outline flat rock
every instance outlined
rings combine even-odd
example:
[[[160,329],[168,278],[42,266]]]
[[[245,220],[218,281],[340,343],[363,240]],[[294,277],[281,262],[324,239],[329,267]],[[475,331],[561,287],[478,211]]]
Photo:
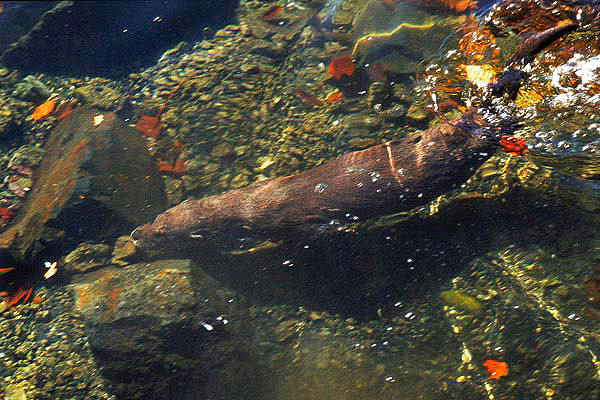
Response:
[[[108,245],[101,243],[86,243],[84,242],[66,256],[62,264],[63,270],[73,274],[80,273],[86,273],[104,266],[108,260],[110,255],[110,248]]]
[[[101,113],[93,109],[77,109],[54,129],[45,147],[46,153],[36,174],[32,190],[23,209],[17,217],[14,224],[0,236],[0,254],[8,252],[18,262],[30,261],[41,256],[58,231],[64,232],[65,239],[80,242],[84,240],[98,241],[103,238],[116,237],[142,222],[146,221],[167,206],[162,181],[154,163],[147,151],[144,140],[139,133],[127,125],[113,113]]]

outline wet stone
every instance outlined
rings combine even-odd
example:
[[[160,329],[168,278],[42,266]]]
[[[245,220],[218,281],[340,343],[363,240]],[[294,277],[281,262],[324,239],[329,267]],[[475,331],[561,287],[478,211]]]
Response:
[[[181,180],[182,180],[185,191],[190,192],[197,190],[201,187],[210,185],[213,177],[204,175],[199,177],[188,175],[184,175]]]
[[[234,188],[240,188],[248,185],[250,181],[250,174],[247,170],[243,170],[242,173],[239,174],[233,177],[230,183],[231,187]]]
[[[44,155],[44,150],[40,147],[27,145],[21,147],[14,152],[8,164],[8,169],[16,169],[22,165],[26,165],[30,167],[36,167],[41,161]]]
[[[235,35],[235,33],[225,29],[221,29],[215,33],[215,38],[226,38],[231,37]]]
[[[426,111],[421,107],[417,105],[413,104],[412,104],[407,111],[406,116],[408,118],[417,121],[421,121],[426,119],[427,117]]]
[[[20,82],[15,86],[14,95],[19,98],[30,101],[35,102],[39,102],[44,100],[48,98],[51,94],[51,90],[43,83],[32,75],[28,75]]]
[[[251,50],[253,54],[264,56],[268,58],[274,59],[278,59],[284,56],[286,51],[285,47],[282,44],[270,42],[264,41],[256,41],[256,44],[253,45]]]
[[[381,120],[375,117],[358,114],[353,114],[355,115],[350,115],[344,118],[344,122],[349,128],[353,130],[362,128],[372,130],[377,129],[381,124]]]
[[[260,70],[259,66],[255,64],[242,64],[244,65],[240,66],[240,71],[247,74],[254,74],[259,72]]]
[[[28,399],[27,392],[23,384],[11,384],[6,387],[6,400],[26,400]]]
[[[122,266],[128,265],[138,252],[137,249],[130,236],[122,236],[116,239],[113,249],[111,263]]]
[[[272,9],[272,6],[267,5],[248,16],[250,30],[255,37],[261,39],[270,38],[274,41],[292,41],[301,31],[308,21],[310,14],[309,8],[301,8],[283,7],[277,16],[277,21],[269,20],[263,16]]]
[[[0,99],[0,137],[10,133],[16,126],[15,121],[13,115],[12,107],[10,106],[9,102],[1,98]]]
[[[379,115],[385,119],[389,119],[389,120],[402,118],[406,115],[407,111],[406,107],[400,104],[398,104],[380,112]]]
[[[190,260],[163,260],[150,263],[133,264],[121,269],[108,269],[99,273],[95,281],[75,284],[71,287],[75,296],[75,307],[83,316],[91,349],[106,379],[111,383],[112,389],[120,398],[205,398],[191,396],[202,394],[204,388],[223,383],[222,371],[230,364],[239,366],[239,355],[244,353],[239,341],[238,310],[238,301],[234,295],[202,272]]]
[[[187,51],[189,51],[191,46],[188,42],[183,41],[179,43],[174,47],[165,51],[161,56],[159,59],[159,62],[162,62],[170,58],[174,58],[175,56],[180,55]]]
[[[368,88],[367,100],[369,108],[373,109],[376,104],[386,104],[389,100],[393,87],[386,82],[375,82]]]
[[[360,150],[365,149],[372,146],[376,144],[376,141],[372,138],[368,138],[356,137],[349,140],[347,146],[348,148],[353,149]]]
[[[33,182],[32,178],[24,176],[15,176],[8,182],[8,188],[12,193],[21,198],[25,198],[31,189]]]
[[[191,159],[186,161],[186,173],[194,175],[200,174],[203,169],[203,166],[206,165],[206,160],[200,157],[195,157],[197,158]],[[170,182],[167,182],[167,188],[170,184]]]
[[[242,145],[240,146],[236,146],[234,149],[235,152],[237,156],[241,156],[245,154],[251,150],[250,146],[246,145]]]
[[[262,156],[264,157],[259,157],[257,160],[257,168],[254,169],[259,172],[264,172],[268,170],[275,165],[275,161],[272,157],[268,156]]]
[[[166,177],[165,182],[165,190],[168,202],[169,205],[173,205],[177,204],[183,200],[184,192],[184,186],[183,182],[179,179],[172,178],[170,177]],[[187,172],[192,172],[188,170]]]
[[[230,144],[226,143],[218,143],[211,151],[211,156],[215,158],[226,158],[231,156],[234,154],[234,150],[232,146]]]
[[[27,195],[27,202],[15,219],[16,223],[0,236],[0,252],[8,253],[18,261],[26,261],[37,256],[59,233],[67,240],[76,238],[78,242],[89,240],[97,241],[129,231],[140,223],[149,220],[166,207],[162,181],[154,163],[147,152],[144,140],[137,131],[128,126],[113,113],[102,113],[93,109],[77,109],[54,129],[45,147],[45,155],[36,173],[36,179],[31,190]]]
[[[92,107],[96,107],[102,110],[116,110],[120,108],[124,101],[125,97],[121,95],[118,91],[106,85],[111,81],[107,81],[99,79],[96,79],[88,84],[77,89],[76,92],[77,97],[82,101],[82,103]]]
[[[65,257],[63,265],[64,270],[70,273],[85,273],[96,269],[105,265],[107,262],[110,255],[110,248],[108,245],[99,243],[83,243]]]
[[[233,25],[232,24],[225,26],[225,28],[223,29],[234,32],[239,32],[240,30],[240,26],[238,25]]]

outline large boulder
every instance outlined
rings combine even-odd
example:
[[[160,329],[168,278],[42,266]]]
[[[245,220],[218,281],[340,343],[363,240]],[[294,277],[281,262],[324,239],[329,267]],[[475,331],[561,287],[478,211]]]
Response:
[[[167,206],[160,176],[140,134],[121,120],[113,113],[102,113],[93,109],[77,109],[54,129],[45,147],[46,153],[37,173],[34,185],[24,208],[18,216],[17,222],[0,236],[0,254],[7,253],[18,262],[27,262],[41,257],[52,247],[47,244],[59,236],[77,243],[81,241],[116,236],[149,219]],[[56,235],[61,231],[65,235]]]
[[[84,316],[90,345],[104,376],[111,384],[113,392],[121,398],[133,399],[202,398],[240,398],[230,392],[245,387],[256,387],[255,367],[245,345],[247,310],[240,298],[210,278],[189,260],[162,260],[155,262],[130,265],[124,268],[99,271],[90,282],[73,284],[77,310]],[[246,384],[240,381],[244,376],[248,377]]]

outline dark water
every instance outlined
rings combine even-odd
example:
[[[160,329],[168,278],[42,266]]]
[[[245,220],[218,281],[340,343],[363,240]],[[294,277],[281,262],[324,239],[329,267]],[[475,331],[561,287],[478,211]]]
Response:
[[[600,399],[600,239],[598,235],[600,102],[600,10],[596,1],[312,0],[289,2],[207,1],[58,2],[1,2],[0,15],[0,290],[0,399]],[[331,159],[370,148],[388,142],[376,156],[390,159],[390,185],[401,184],[404,169],[417,176],[434,162],[441,177],[470,176],[422,201],[413,195],[415,207],[402,207],[414,191],[427,192],[440,183],[433,172],[423,186],[407,185],[393,214],[377,212],[377,193],[361,192],[363,183],[377,188],[388,176],[359,155],[336,175]],[[462,124],[495,143],[491,151],[469,155],[486,159],[468,172],[453,170],[462,143],[416,151],[423,133],[469,114],[477,113],[482,129]],[[308,194],[270,181],[310,170],[320,165],[331,165],[327,182],[316,180]],[[131,232],[171,207],[216,195],[210,206],[174,208],[172,222],[152,224],[151,240]],[[542,31],[574,22],[574,29],[524,50],[519,45]],[[282,222],[327,190],[338,190],[337,195],[290,225]],[[516,92],[497,96],[491,88],[507,70]],[[525,140],[526,151],[500,147],[500,134]],[[416,138],[394,159],[390,142],[408,136]],[[365,172],[356,197],[340,182]],[[266,189],[249,194],[255,184],[262,181]],[[528,57],[513,62],[519,50]]]
[[[3,61],[6,65],[19,68],[25,71],[43,71],[69,75],[118,76],[127,74],[143,65],[150,65],[164,51],[182,41],[196,41],[212,35],[216,29],[232,21],[238,1],[218,1],[192,2],[176,1],[131,1],[115,3],[109,2],[82,2],[54,9],[36,29],[28,32],[34,25],[28,21],[59,2],[7,2],[5,10],[0,16],[9,30],[19,30],[23,36],[28,33],[31,43],[22,43],[20,47],[4,54]]]

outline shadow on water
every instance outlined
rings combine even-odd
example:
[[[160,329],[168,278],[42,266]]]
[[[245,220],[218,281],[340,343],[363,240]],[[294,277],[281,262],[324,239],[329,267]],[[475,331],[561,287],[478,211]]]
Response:
[[[395,315],[400,311],[396,306],[400,303],[421,299],[429,293],[436,298],[440,288],[449,288],[451,280],[475,258],[514,243],[529,243],[547,247],[550,253],[559,241],[543,235],[537,238],[531,231],[544,232],[546,226],[554,224],[563,216],[573,219],[573,210],[567,210],[559,203],[527,193],[514,193],[505,201],[486,201],[482,206],[464,205],[455,207],[450,214],[437,216],[424,220],[415,220],[392,229],[321,242],[307,242],[281,246],[267,252],[237,255],[206,254],[198,263],[208,273],[233,290],[248,297],[251,302],[268,306],[282,304],[326,311],[360,319],[368,319]],[[564,241],[568,233],[563,232],[559,235]]]
[[[218,29],[234,21],[239,0],[167,1],[136,1],[92,2],[62,2],[45,14],[33,29],[4,51],[0,58],[2,64],[29,72],[41,72],[72,75],[89,74],[116,77],[128,74],[134,69],[153,63],[161,53],[181,41],[197,41],[208,37]]]

